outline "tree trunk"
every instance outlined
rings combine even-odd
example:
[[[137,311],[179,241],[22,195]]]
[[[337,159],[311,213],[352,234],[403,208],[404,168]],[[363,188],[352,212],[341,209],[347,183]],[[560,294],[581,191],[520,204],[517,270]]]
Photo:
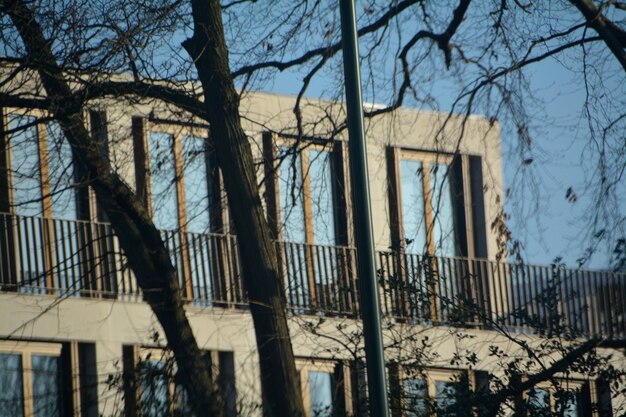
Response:
[[[230,73],[227,48],[223,31],[220,2],[216,0],[191,0],[194,23],[194,34],[182,44],[194,60],[204,92],[204,100],[214,140],[219,164],[223,172],[225,186],[235,226],[239,236],[238,242],[244,277],[254,324],[259,356],[265,413],[269,417],[293,417],[304,416],[302,397],[286,317],[286,306],[280,283],[276,249],[262,206],[250,145],[241,125],[239,113],[239,99]]]
[[[163,328],[168,345],[173,351],[183,383],[190,397],[196,416],[224,416],[224,411],[219,396],[214,387],[207,364],[197,344],[184,310],[177,278],[167,249],[143,204],[124,182],[114,173],[103,159],[96,144],[85,127],[82,106],[75,101],[62,70],[56,62],[50,47],[32,13],[21,0],[2,0],[1,4],[19,32],[27,51],[27,60],[38,72],[47,95],[51,102],[50,111],[60,125],[78,162],[87,174],[87,182],[93,186],[98,200],[110,220],[146,300]]]

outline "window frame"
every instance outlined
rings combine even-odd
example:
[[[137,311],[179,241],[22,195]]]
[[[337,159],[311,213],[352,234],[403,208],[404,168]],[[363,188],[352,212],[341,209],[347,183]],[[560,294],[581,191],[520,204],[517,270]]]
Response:
[[[320,245],[315,242],[313,220],[313,204],[311,190],[310,165],[310,151],[322,151],[328,153],[331,172],[331,189],[333,209],[333,227],[335,242],[332,246],[351,246],[352,241],[348,222],[344,218],[348,218],[347,195],[347,186],[345,144],[341,141],[310,138],[299,140],[266,133],[263,138],[264,143],[266,196],[269,214],[273,220],[272,227],[276,240],[287,242],[284,238],[284,226],[281,199],[279,169],[292,168],[284,163],[285,159],[279,160],[279,148],[287,148],[290,155],[300,156],[300,171],[302,175],[302,190],[305,245]]]
[[[241,288],[227,289],[228,277],[224,277],[219,271],[228,271],[231,263],[234,264],[230,240],[226,243],[228,253],[222,258],[208,263],[209,273],[202,276],[209,276],[203,281],[204,293],[210,288],[211,294],[196,296],[193,279],[194,261],[191,256],[192,246],[189,233],[199,234],[188,230],[187,199],[185,184],[184,137],[192,137],[204,140],[204,156],[203,160],[206,171],[207,188],[208,220],[209,229],[199,233],[203,235],[216,233],[228,238],[230,227],[222,176],[217,164],[215,152],[209,148],[210,131],[208,127],[192,123],[183,123],[173,120],[155,118],[151,115],[147,118],[140,116],[132,116],[132,131],[134,155],[135,187],[137,194],[144,203],[151,216],[154,217],[154,200],[152,190],[150,142],[150,135],[154,133],[171,135],[175,180],[174,184],[177,204],[176,214],[178,227],[174,230],[167,230],[161,232],[180,236],[177,249],[175,266],[178,270],[184,297],[188,301],[200,302],[201,306],[224,302],[241,303]],[[221,262],[228,265],[216,265]]]
[[[353,230],[351,208],[349,203],[350,187],[348,179],[348,159],[345,143],[340,140],[330,140],[315,138],[298,139],[293,137],[282,136],[269,132],[264,132],[262,139],[263,144],[265,199],[268,219],[273,238],[284,246],[284,254],[279,250],[279,261],[285,277],[291,277],[286,269],[297,267],[287,264],[286,253],[289,249],[292,253],[300,248],[303,252],[304,272],[308,289],[300,288],[292,288],[292,292],[287,291],[289,297],[295,300],[295,306],[300,312],[302,308],[325,309],[336,306],[340,309],[353,310],[356,304],[356,298],[350,294],[354,291],[353,283],[348,282],[350,275],[347,270],[355,270],[354,257],[347,253],[353,249]],[[335,243],[331,245],[315,243],[314,229],[313,206],[310,173],[309,151],[327,151],[331,172],[331,187],[333,210],[333,224]],[[289,148],[289,155],[299,155],[302,183],[304,242],[291,242],[284,239],[284,226],[282,208],[280,169],[291,168],[283,164],[286,159],[279,159],[279,148]],[[333,282],[324,282],[325,270],[319,264],[326,261],[323,254],[321,262],[315,247],[337,249],[345,259],[345,273],[335,277]],[[336,292],[329,289],[332,285],[342,286],[341,297],[332,298]],[[320,273],[320,283],[316,280],[318,268]]]
[[[126,401],[124,405],[125,415],[132,417],[142,417],[143,413],[141,406],[141,383],[138,366],[142,361],[146,361],[149,355],[158,362],[172,361],[175,365],[175,357],[172,351],[162,347],[156,346],[124,345],[123,350],[124,388]],[[235,372],[229,372],[227,368],[229,360],[234,367],[234,352],[230,351],[204,350],[203,352],[210,360],[210,372],[215,387],[221,390],[225,404],[227,416],[234,417],[237,412],[237,397]],[[174,374],[168,376],[168,416],[172,414],[177,408],[172,400],[176,394],[177,385]],[[222,355],[231,355],[231,359],[225,360]],[[233,380],[227,380],[230,376]]]
[[[401,160],[421,162],[423,174],[421,188],[424,201],[423,211],[426,246],[426,252],[430,255],[436,255],[436,244],[434,236],[435,224],[432,207],[433,191],[431,187],[431,166],[435,164],[446,165],[448,169],[447,178],[451,179],[451,168],[454,162],[455,155],[449,153],[428,151],[405,148],[390,147],[390,165],[391,199],[390,204],[395,216],[392,220],[392,247],[404,252],[407,246],[404,220],[401,177]],[[459,233],[456,229],[457,225],[455,220],[455,241]],[[460,242],[455,242],[455,247],[459,246]],[[453,206],[456,201],[452,201]]]
[[[309,372],[323,372],[331,375],[331,383],[333,407],[332,416],[343,416],[352,415],[353,410],[352,397],[351,372],[349,364],[345,361],[341,361],[328,359],[300,358],[296,358],[296,368],[298,372],[300,385],[305,413],[306,417],[311,417],[311,401],[309,379]]]
[[[144,161],[136,161],[134,165],[144,171],[141,175],[145,176],[145,181],[143,197],[144,202],[152,217],[155,211],[152,191],[151,168],[151,158],[149,144],[151,134],[163,134],[170,135],[172,139],[172,147],[174,166],[176,195],[177,203],[177,214],[178,226],[177,230],[186,231],[188,227],[188,223],[186,206],[187,200],[185,185],[185,177],[184,172],[185,164],[183,152],[183,145],[184,137],[192,137],[205,140],[205,149],[206,154],[204,160],[207,173],[207,190],[209,200],[211,195],[211,187],[209,175],[209,171],[211,164],[209,160],[209,150],[206,144],[206,140],[208,140],[209,132],[207,128],[203,128],[191,126],[184,126],[166,121],[154,122],[146,120],[144,128],[145,135],[142,134],[142,145],[145,154]],[[210,213],[206,213],[209,215],[209,225],[211,225],[210,218],[212,217]],[[205,232],[212,232],[211,228]]]
[[[577,402],[577,415],[587,415],[582,407],[582,398],[584,394],[584,390],[589,390],[589,386],[585,384],[585,381],[572,379],[557,378],[556,380],[559,385],[558,389],[553,384],[548,381],[541,382],[532,387],[534,389],[539,389],[547,391],[549,396],[549,403],[550,413],[556,415],[557,411],[556,409],[557,403],[556,393],[559,391],[564,392],[573,392],[576,394]],[[530,390],[526,390],[522,395],[523,402],[526,413],[528,412],[528,404],[530,397]]]
[[[24,417],[34,416],[33,372],[32,367],[32,356],[47,356],[57,358],[59,362],[59,377],[63,371],[62,353],[63,345],[58,343],[36,342],[27,342],[9,343],[4,341],[0,341],[0,353],[4,354],[19,355],[21,359],[22,397],[22,401]],[[63,387],[59,386],[58,391],[59,410],[61,415],[63,412]]]
[[[405,367],[395,363],[390,370],[390,378],[392,381],[392,390],[399,394],[399,398],[392,398],[392,409],[394,417],[404,417],[408,415],[410,411],[405,409],[405,397],[404,380],[419,380],[426,381],[426,388],[427,400],[437,408],[436,384],[439,382],[450,383],[455,378],[467,377],[468,389],[474,391],[476,386],[476,378],[475,373],[470,370],[439,368],[427,368],[414,375],[409,373]],[[436,409],[435,409],[431,416],[437,416]]]
[[[389,223],[390,227],[390,248],[396,254],[393,267],[397,271],[409,271],[409,266],[414,265],[416,261],[428,261],[428,272],[434,278],[426,280],[429,297],[428,311],[419,315],[426,314],[430,320],[439,318],[445,312],[438,302],[439,285],[436,279],[439,275],[439,268],[454,264],[458,258],[487,259],[487,238],[485,214],[482,157],[476,155],[447,152],[389,145],[386,150],[387,166]],[[424,202],[424,228],[427,247],[425,253],[407,253],[407,248],[402,201],[401,164],[403,160],[422,162],[422,186]],[[435,227],[432,210],[431,164],[444,164],[448,166],[447,175],[450,192],[455,254],[452,258],[440,255],[436,252]],[[410,297],[401,291],[395,291],[394,296],[397,301],[393,308],[398,316],[410,316],[414,314],[414,307]],[[477,294],[481,292],[471,281],[468,294]],[[410,281],[408,273],[400,273],[401,278]],[[469,271],[474,271],[473,263],[468,262]]]
[[[404,159],[439,163],[444,162],[448,167],[448,178],[452,196],[453,216],[455,230],[456,256],[461,257],[486,259],[488,255],[487,244],[487,229],[484,197],[485,187],[483,176],[483,156],[457,152],[453,153],[440,151],[389,145],[387,149],[387,168],[391,239],[391,249],[404,253],[406,248],[402,207],[400,162]],[[432,233],[434,229],[432,220],[428,223],[424,222],[427,231],[428,253],[435,254],[434,248],[435,242]],[[424,191],[425,206],[424,210],[429,212],[432,217],[432,207],[426,200],[426,191]],[[424,170],[425,176],[423,183],[430,188],[430,180],[425,177],[430,175],[430,170]],[[432,193],[428,192],[428,198],[432,198]],[[428,241],[429,230],[432,235]]]
[[[14,156],[10,144],[10,134],[9,122],[12,115],[20,118],[33,117],[30,128],[35,129],[37,152],[38,188],[41,194],[40,200],[41,210],[37,215],[19,215],[24,219],[31,219],[31,224],[39,224],[41,243],[41,265],[35,264],[41,269],[44,288],[37,284],[25,286],[30,291],[52,294],[56,292],[69,290],[72,294],[81,295],[88,294],[91,287],[99,285],[100,280],[96,279],[95,283],[89,282],[91,274],[82,272],[90,270],[86,263],[90,259],[84,252],[84,243],[77,228],[76,240],[69,244],[76,245],[74,256],[79,256],[78,266],[73,259],[70,268],[79,268],[81,277],[76,282],[79,287],[63,287],[59,276],[59,287],[55,288],[55,267],[61,263],[69,262],[68,259],[59,259],[59,253],[68,251],[66,247],[61,251],[56,247],[59,243],[55,226],[65,227],[72,223],[84,233],[90,233],[87,226],[79,223],[84,219],[92,219],[88,209],[96,206],[89,201],[89,193],[81,193],[82,188],[66,188],[73,193],[75,218],[71,219],[56,218],[53,212],[54,195],[60,191],[51,191],[53,186],[50,169],[50,152],[48,140],[48,126],[56,120],[46,120],[49,114],[42,110],[7,107],[0,107],[0,189],[7,190],[0,193],[0,211],[5,217],[0,223],[0,232],[8,237],[8,249],[6,253],[2,253],[4,266],[1,272],[9,277],[8,290],[18,290],[23,283],[18,281],[23,266],[19,233],[14,182],[13,161]],[[71,163],[73,182],[79,183],[77,167],[73,151]]]

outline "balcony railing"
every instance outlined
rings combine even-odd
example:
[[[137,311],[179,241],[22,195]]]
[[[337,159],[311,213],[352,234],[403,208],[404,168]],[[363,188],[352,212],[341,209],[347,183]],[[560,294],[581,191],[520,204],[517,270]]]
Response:
[[[573,269],[557,266],[500,263],[479,259],[437,257],[384,251],[377,253],[382,314],[387,317],[406,323],[479,327],[557,335],[626,338],[626,273]],[[0,214],[0,290],[73,297],[98,297],[127,300],[141,300],[142,295],[111,226],[105,223],[59,220]],[[292,313],[352,317],[360,313],[354,248],[277,242],[281,278],[288,307]],[[235,238],[231,235],[168,232],[162,233],[178,275],[183,296],[192,305],[208,307],[245,307],[247,303]]]

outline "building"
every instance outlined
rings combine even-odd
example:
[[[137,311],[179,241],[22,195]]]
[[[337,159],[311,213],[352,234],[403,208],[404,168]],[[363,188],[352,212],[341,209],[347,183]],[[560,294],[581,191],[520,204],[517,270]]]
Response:
[[[531,373],[560,357],[558,350],[585,339],[623,340],[626,336],[626,274],[505,262],[501,150],[498,123],[474,116],[466,118],[402,109],[368,122],[368,144],[372,206],[394,416],[418,416],[430,407],[464,406],[456,393],[464,386],[476,393],[511,377],[506,366],[528,353],[524,347],[537,352],[536,361],[521,370]],[[70,150],[55,124],[18,109],[3,109],[0,150],[0,416],[125,415],[157,416],[185,411],[185,395],[177,386],[173,364],[164,345],[158,325],[126,264],[116,237],[88,188],[75,188],[76,169]],[[305,140],[297,141],[293,112],[295,98],[255,92],[243,98],[244,125],[252,140],[268,213],[277,242],[306,409],[313,415],[355,415],[362,411],[365,397],[357,291],[345,131],[335,135],[328,115],[341,114],[341,105],[306,101],[303,112]],[[207,144],[208,127],[157,103],[101,101],[89,111],[89,127],[109,162],[146,202],[171,251],[193,328],[225,396],[229,415],[258,415],[261,399],[253,328],[240,275],[236,240],[215,160]],[[576,370],[560,374],[507,402],[505,407],[550,410],[565,415],[605,416],[624,412],[625,400],[615,396],[620,390],[592,372]],[[617,369],[626,370],[626,359],[618,351],[600,347],[599,356],[615,353],[609,362]],[[559,341],[546,354],[546,335]]]

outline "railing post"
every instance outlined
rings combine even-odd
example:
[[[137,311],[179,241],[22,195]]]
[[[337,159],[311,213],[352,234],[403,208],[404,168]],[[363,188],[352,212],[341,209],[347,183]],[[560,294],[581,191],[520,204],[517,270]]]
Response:
[[[16,224],[16,219],[14,215],[2,213],[0,216],[0,239],[4,242],[1,246],[0,251],[0,285],[3,290],[16,290],[18,286],[17,263],[18,250],[16,250],[18,240],[15,238]]]

